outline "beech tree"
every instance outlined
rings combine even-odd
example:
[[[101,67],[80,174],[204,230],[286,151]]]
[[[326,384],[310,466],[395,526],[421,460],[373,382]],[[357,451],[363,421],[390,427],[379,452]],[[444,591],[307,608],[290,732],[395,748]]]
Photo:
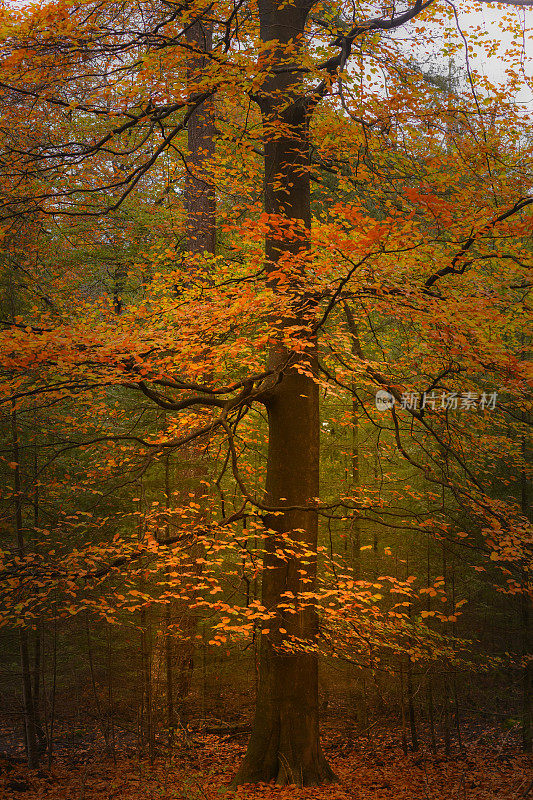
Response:
[[[68,364],[75,364],[81,392],[102,384],[137,391],[168,413],[182,415],[178,433],[165,441],[137,440],[153,458],[217,435],[225,437],[227,455],[242,504],[223,524],[244,518],[248,504],[262,517],[264,536],[261,613],[270,621],[261,636],[257,704],[248,750],[234,784],[274,780],[279,784],[319,785],[336,779],[321,750],[319,733],[317,556],[319,515],[331,511],[321,502],[319,484],[320,388],[325,384],[355,395],[359,386],[345,376],[356,363],[360,382],[386,392],[407,415],[402,422],[393,404],[388,429],[403,457],[459,499],[501,523],[501,510],[487,499],[474,470],[451,440],[447,415],[431,417],[432,408],[411,408],[400,400],[411,388],[406,377],[409,354],[398,359],[396,374],[387,374],[362,349],[351,303],[371,302],[376,313],[391,314],[408,307],[413,327],[430,328],[429,342],[442,350],[428,356],[428,368],[417,391],[425,396],[467,368],[456,364],[457,350],[474,373],[480,362],[503,374],[505,357],[500,349],[489,362],[490,345],[475,356],[473,328],[466,338],[450,332],[455,314],[469,305],[469,288],[454,284],[458,296],[443,299],[439,284],[447,277],[457,281],[474,264],[480,268],[472,280],[495,285],[481,267],[491,259],[511,260],[516,271],[508,291],[525,289],[526,258],[520,238],[529,225],[530,173],[514,133],[515,164],[524,168],[518,193],[511,170],[494,176],[502,132],[487,129],[485,116],[456,115],[456,130],[439,118],[444,106],[411,110],[420,101],[395,96],[398,118],[413,115],[420,130],[433,128],[430,157],[415,164],[421,186],[415,186],[402,161],[400,124],[383,104],[376,115],[351,86],[350,57],[381,54],[411,87],[424,78],[392,58],[399,53],[393,42],[379,50],[379,35],[439,13],[436,0],[419,0],[402,11],[385,7],[372,14],[315,2],[259,0],[257,7],[239,3],[58,4],[7,19],[4,37],[2,209],[7,231],[12,221],[30,214],[42,223],[82,216],[99,220],[164,181],[163,198],[181,181],[187,208],[187,257],[170,301],[166,288],[147,317],[157,327],[133,339],[125,331],[139,309],[115,315],[113,334],[102,332],[97,304],[90,317],[99,335],[87,342],[70,330]],[[215,105],[225,105],[225,138],[237,144],[247,123],[230,128],[237,118],[252,114],[243,97],[258,107],[261,136],[250,136],[248,153],[262,160],[263,212],[246,202],[255,272],[214,285],[209,269],[216,260],[214,209],[216,177],[222,174],[212,131],[219,126]],[[311,181],[320,166],[346,185],[353,177],[337,159],[331,140],[341,132],[333,121],[323,142],[312,142],[311,130],[320,120],[321,102],[335,90],[332,117],[341,108],[367,139],[381,134],[371,145],[360,144],[363,164],[370,148],[385,150],[379,169],[394,182],[394,197],[363,195],[364,187],[351,186],[352,200],[332,205],[312,234]],[[236,439],[239,422],[256,407],[266,408],[268,427],[264,494],[257,498],[241,476]],[[20,329],[34,339],[25,349],[37,363],[48,363],[61,323],[43,316],[40,324],[11,319],[4,344],[10,368],[22,368],[12,353]],[[435,160],[444,159],[447,144],[464,125],[463,153],[474,173],[467,200],[455,205]],[[349,320],[333,336],[331,365],[321,354],[321,336],[340,310]],[[331,505],[340,520],[360,512],[361,502],[353,495]],[[406,430],[414,424],[426,462],[419,464],[405,442]],[[497,535],[495,522],[490,541],[503,560],[516,558]],[[252,233],[264,239],[263,263],[258,267]],[[189,302],[186,283],[201,285],[201,302]],[[512,243],[512,253],[495,252],[501,231]],[[234,351],[223,346],[237,329],[244,330]],[[240,339],[249,357],[243,371],[238,363]],[[37,388],[10,389],[15,401]],[[515,366],[516,392],[524,391],[520,368]],[[372,263],[361,286],[349,283]],[[493,190],[494,204],[486,203],[487,190]],[[71,376],[60,387],[72,392]],[[38,113],[41,127],[37,135],[33,118]],[[36,108],[25,122],[21,111]],[[165,176],[164,157],[174,172]],[[475,92],[469,110],[480,105]],[[181,147],[187,130],[189,151]],[[240,304],[232,304],[232,284]],[[187,174],[177,172],[180,158]],[[149,290],[156,291],[157,272]]]

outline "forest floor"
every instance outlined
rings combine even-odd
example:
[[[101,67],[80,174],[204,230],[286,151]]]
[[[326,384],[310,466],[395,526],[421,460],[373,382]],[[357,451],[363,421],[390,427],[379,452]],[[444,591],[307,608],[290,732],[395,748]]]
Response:
[[[324,741],[327,755],[339,779],[337,784],[321,789],[279,788],[272,785],[244,786],[234,792],[226,791],[225,797],[237,800],[281,800],[289,797],[293,800],[464,800],[531,800],[533,796],[533,765],[531,759],[519,753],[515,742],[488,736],[466,743],[464,753],[457,752],[448,757],[432,755],[425,750],[405,755],[398,743],[398,735],[384,731],[369,738],[362,736],[351,739]],[[87,750],[85,759],[58,755],[49,770],[45,768],[31,772],[12,759],[0,759],[0,797],[4,800],[160,800],[220,800],[244,753],[246,737],[239,736],[239,740],[207,734],[197,734],[177,743],[173,758],[156,758],[153,762],[117,753],[116,762],[91,748]]]

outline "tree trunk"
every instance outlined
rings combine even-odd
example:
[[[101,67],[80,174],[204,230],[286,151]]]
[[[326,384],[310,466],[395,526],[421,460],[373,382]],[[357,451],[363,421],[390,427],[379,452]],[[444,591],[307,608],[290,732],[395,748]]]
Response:
[[[268,369],[279,370],[282,377],[267,399],[269,433],[266,484],[266,504],[271,508],[288,509],[281,514],[269,514],[264,518],[267,530],[262,587],[262,602],[271,612],[277,609],[276,618],[268,624],[270,632],[261,636],[256,711],[247,753],[233,784],[275,780],[280,785],[318,786],[336,779],[319,746],[318,661],[316,650],[318,620],[315,605],[295,602],[296,610],[279,609],[290,592],[296,598],[302,592],[314,591],[317,556],[301,560],[295,551],[300,545],[316,555],[319,516],[313,507],[319,491],[319,388],[310,373],[316,370],[316,341],[308,334],[304,354],[288,351],[276,337],[270,346]],[[257,98],[263,117],[265,157],[265,212],[297,225],[301,235],[288,241],[273,219],[265,244],[267,268],[271,273],[287,266],[289,272],[284,290],[270,277],[272,289],[285,292],[290,308],[282,326],[310,325],[312,309],[302,289],[310,227],[309,140],[308,112],[294,72],[272,72]],[[299,42],[308,12],[303,3],[279,3],[264,0],[259,3],[262,42]],[[284,645],[295,636],[301,646],[290,654]],[[271,54],[275,55],[280,46],[273,44]]]
[[[168,734],[168,742],[169,752],[171,752],[173,746],[175,721],[174,716],[173,655],[173,644],[171,627],[172,621],[171,604],[169,601],[164,608],[164,641],[165,675],[166,703]],[[171,497],[170,482],[170,471],[169,456],[167,455],[165,462],[165,480],[166,538],[170,539],[170,501]]]
[[[214,123],[214,111],[212,99],[206,99],[191,115],[187,123],[188,141],[187,177],[186,183],[187,233],[187,250],[192,253],[203,253],[214,254],[216,242],[216,195],[209,169],[206,169],[215,152]],[[201,79],[202,71],[207,63],[207,57],[200,54],[212,51],[212,25],[199,19],[187,32],[188,42],[198,51],[198,55],[191,55],[188,66],[188,80],[192,86]]]
[[[435,757],[437,753],[437,748],[434,715],[433,684],[433,676],[431,666],[429,666],[426,678],[426,686],[427,712],[430,730],[431,752]],[[430,589],[431,581],[430,535],[428,533],[427,542],[427,565],[426,588]],[[427,612],[431,612],[431,597],[428,591],[426,598],[426,608]]]
[[[41,721],[41,715],[40,711],[41,703],[41,679],[43,675],[43,661],[42,650],[44,631],[43,627],[40,623],[35,630],[34,639],[34,658],[32,682],[32,696],[36,735],[37,737],[39,754],[44,753],[47,747],[47,741],[46,734]],[[36,531],[38,530],[40,523],[40,504],[38,473],[38,462],[36,441],[34,442],[33,453],[33,469],[32,484],[33,496],[33,524]],[[37,420],[34,411],[34,424]]]
[[[529,597],[523,594],[521,598],[522,638],[523,654],[525,661],[522,683],[523,692],[522,699],[522,748],[525,753],[529,753],[533,752],[533,663],[531,659],[531,626],[530,603]]]
[[[186,250],[191,256],[214,255],[216,247],[216,197],[210,162],[215,153],[214,103],[209,97],[191,113],[187,123],[188,144],[187,167],[185,190],[186,224]],[[193,669],[197,618],[190,610],[187,602],[177,600],[167,606],[165,612],[165,646],[167,717],[169,730],[169,747],[173,741],[173,730],[178,720],[182,725],[186,717],[186,699],[189,693]],[[202,92],[201,84],[205,69],[209,61],[207,54],[212,51],[212,23],[203,17],[202,11],[187,31],[187,40],[191,48],[187,66],[187,78],[191,95]],[[190,481],[200,508],[199,514],[202,520],[207,520],[205,503],[202,499],[205,489],[202,483],[208,476],[208,464],[202,444],[190,446],[185,457],[191,466]],[[199,542],[190,550],[190,561],[183,564],[183,573],[190,575],[184,580],[191,580],[191,576],[200,574],[201,567],[196,560],[204,555],[202,546]],[[167,515],[170,516],[171,501],[169,463],[167,458],[165,488]],[[181,641],[174,646],[171,624],[179,619],[182,634]],[[209,383],[209,375],[203,375],[204,383]],[[210,6],[206,6],[205,17],[209,16]],[[170,530],[167,525],[167,539]]]
[[[413,752],[418,752],[419,746],[414,701],[414,696],[412,674],[412,660],[408,655],[407,662],[407,688],[408,704],[409,722],[411,738],[411,748]]]
[[[356,393],[357,387],[356,382],[352,381],[351,423],[352,440],[351,459],[351,480],[354,493],[358,492],[361,483],[360,466],[359,418],[361,411]],[[354,580],[359,581],[361,577],[361,529],[360,510],[353,510],[351,521],[351,530],[352,564]],[[363,358],[356,320],[349,305],[345,302],[344,307],[349,328],[352,338],[352,355]]]
[[[323,756],[319,741],[318,710],[318,660],[315,652],[286,653],[283,648],[284,638],[293,636],[313,650],[318,627],[315,607],[300,607],[297,612],[279,611],[267,635],[263,634],[259,654],[259,675],[257,703],[253,729],[246,756],[235,782],[244,783],[275,780],[279,784],[294,783],[305,786],[319,785],[335,778]],[[267,503],[273,506],[305,504],[318,493],[318,390],[314,381],[293,371],[286,375],[269,406],[269,453],[267,471]],[[289,532],[296,542],[303,542],[310,549],[316,549],[317,533],[317,515],[313,510],[291,510],[279,516],[270,516],[265,520],[270,531],[266,545],[261,602],[270,610],[275,610],[282,601],[284,593],[289,592],[296,596],[302,591],[312,591],[316,572],[316,559],[306,564],[290,553],[283,560],[275,555],[274,549],[287,547],[282,534]],[[288,632],[284,634],[279,631],[280,627]]]
[[[39,764],[39,754],[32,687],[32,671],[30,663],[29,642],[28,632],[25,627],[21,627],[19,633],[19,640],[22,680],[23,713],[25,746],[29,769],[37,768]],[[22,495],[22,486],[19,447],[19,437],[17,417],[14,401],[12,401],[11,421],[12,443],[12,456],[14,464],[14,486],[15,526],[19,558],[24,558],[25,550],[23,528]]]
[[[141,651],[142,693],[141,709],[142,707],[141,722],[141,734],[143,746],[146,741],[150,764],[154,764],[155,754],[155,736],[153,714],[152,660],[152,653],[150,631],[151,630],[146,607],[141,608],[141,619],[140,623],[141,633],[140,645]]]
[[[522,653],[525,661],[522,682],[522,748],[525,753],[533,753],[533,662],[531,658],[532,647],[531,622],[531,615],[530,611],[531,601],[529,594],[526,590],[528,580],[524,574],[524,588],[520,603],[522,643]],[[521,509],[524,516],[531,521],[530,505],[528,494],[528,483],[524,464],[521,471]],[[527,463],[526,440],[522,434],[522,452],[525,464]],[[523,422],[527,421],[524,413]]]

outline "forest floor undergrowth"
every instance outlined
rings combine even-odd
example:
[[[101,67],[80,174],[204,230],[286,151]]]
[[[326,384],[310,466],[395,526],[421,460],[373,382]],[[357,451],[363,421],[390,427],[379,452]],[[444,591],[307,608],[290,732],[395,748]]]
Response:
[[[485,735],[465,744],[464,753],[457,751],[446,757],[442,754],[435,756],[425,749],[405,755],[398,743],[398,733],[384,731],[371,737],[355,736],[351,739],[325,738],[324,745],[328,758],[338,777],[338,783],[321,789],[287,787],[281,788],[266,784],[240,787],[235,793],[226,789],[244,754],[246,736],[239,736],[239,741],[215,735],[197,733],[176,742],[173,758],[157,757],[152,762],[117,751],[115,760],[89,746],[83,758],[59,754],[49,769],[30,771],[15,759],[0,758],[0,797],[4,800],[170,800],[219,800],[223,796],[240,800],[273,800],[290,797],[296,800],[436,800],[533,800],[533,762],[519,751],[514,741]]]

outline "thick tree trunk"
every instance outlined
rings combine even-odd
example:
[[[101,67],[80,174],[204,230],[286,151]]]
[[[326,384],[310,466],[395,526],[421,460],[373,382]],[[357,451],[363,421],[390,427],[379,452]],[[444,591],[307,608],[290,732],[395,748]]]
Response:
[[[267,400],[269,435],[265,503],[272,508],[288,508],[281,514],[269,514],[265,519],[267,534],[261,600],[270,611],[277,611],[275,620],[267,624],[271,632],[262,635],[259,654],[259,677],[255,718],[246,756],[233,785],[261,781],[316,786],[336,779],[324,757],[319,741],[318,666],[316,643],[318,624],[316,607],[297,600],[299,593],[313,591],[316,577],[316,557],[299,558],[298,548],[317,554],[318,517],[314,506],[319,490],[319,394],[317,384],[309,373],[316,370],[316,341],[308,335],[303,354],[287,350],[275,337],[269,352],[269,368],[281,370],[281,379]],[[258,100],[263,117],[265,136],[265,212],[295,223],[301,233],[297,239],[283,235],[274,218],[265,246],[267,266],[271,273],[287,267],[287,280],[282,290],[290,304],[284,326],[310,324],[312,308],[303,291],[306,255],[309,248],[310,214],[309,153],[309,116],[294,73],[275,73],[265,84]],[[305,3],[291,3],[259,2],[262,41],[297,42],[301,37],[307,13]],[[287,592],[295,597],[293,610],[279,607],[287,602]],[[287,644],[297,640],[296,652],[289,653]]]
[[[235,784],[275,780],[279,784],[294,783],[305,786],[319,785],[335,779],[320,748],[318,710],[318,665],[316,652],[317,616],[314,606],[300,607],[297,611],[283,609],[270,625],[271,634],[261,636],[258,693],[253,729],[245,760],[235,780]],[[318,388],[312,379],[292,371],[285,376],[269,406],[269,452],[267,472],[267,504],[277,507],[309,504],[318,492]],[[299,542],[311,550],[317,550],[317,516],[314,510],[290,510],[281,515],[267,517],[265,521],[270,531],[267,542],[263,577],[262,600],[267,609],[276,610],[288,591],[296,597],[301,591],[313,591],[317,560],[306,563],[288,551],[285,558],[278,558],[274,551],[278,548],[291,550],[282,534],[289,533],[297,549]],[[283,647],[295,636],[300,648],[307,646],[312,652],[287,653]]]

